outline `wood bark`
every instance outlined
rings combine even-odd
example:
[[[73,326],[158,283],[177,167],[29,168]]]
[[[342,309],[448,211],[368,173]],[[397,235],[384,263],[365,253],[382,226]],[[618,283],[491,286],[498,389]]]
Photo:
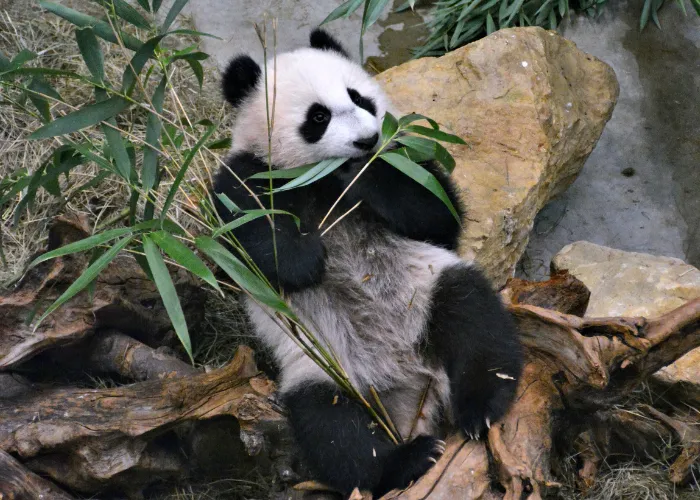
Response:
[[[0,500],[73,500],[73,497],[61,490],[52,483],[35,474],[29,470],[7,453],[0,449]]]

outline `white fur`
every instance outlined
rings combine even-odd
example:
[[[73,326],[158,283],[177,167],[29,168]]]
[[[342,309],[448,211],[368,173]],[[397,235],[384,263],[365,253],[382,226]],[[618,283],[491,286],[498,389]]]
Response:
[[[268,92],[270,113],[274,96],[274,122],[272,138],[272,163],[281,168],[290,168],[320,161],[332,157],[358,157],[367,153],[352,145],[354,141],[380,133],[382,120],[387,109],[388,100],[379,85],[357,64],[333,52],[304,48],[278,55],[275,69],[273,60],[268,61]],[[232,152],[247,151],[266,157],[268,152],[266,106],[263,75],[255,90],[241,105],[234,128]],[[331,110],[332,117],[327,130],[320,141],[314,144],[307,143],[299,133],[300,126],[304,123],[308,108],[317,101]],[[349,87],[374,100],[377,110],[376,117],[352,103],[347,91]]]

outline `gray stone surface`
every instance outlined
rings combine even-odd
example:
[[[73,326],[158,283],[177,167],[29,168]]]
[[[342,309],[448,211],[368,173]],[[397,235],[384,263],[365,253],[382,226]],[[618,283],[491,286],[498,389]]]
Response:
[[[537,219],[529,245],[519,267],[519,275],[540,278],[548,274],[549,263],[553,255],[566,244],[580,239],[620,249],[683,258],[696,266],[700,266],[700,118],[700,19],[691,11],[686,19],[675,3],[662,9],[660,16],[663,31],[652,25],[639,33],[639,16],[642,0],[611,2],[600,18],[593,20],[585,16],[575,17],[563,30],[563,34],[585,51],[605,61],[613,67],[620,83],[620,96],[612,118],[580,175],[567,192],[544,208]],[[635,169],[631,177],[623,176],[624,169]]]

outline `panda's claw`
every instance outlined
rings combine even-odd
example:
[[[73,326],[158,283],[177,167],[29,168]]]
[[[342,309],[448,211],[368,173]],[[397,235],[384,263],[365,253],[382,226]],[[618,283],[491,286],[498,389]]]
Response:
[[[436,444],[435,448],[434,446],[434,451],[440,455],[444,454],[446,449],[446,447],[438,444]]]
[[[437,460],[436,459],[432,457],[428,457],[427,459],[428,461],[433,463],[434,465],[437,464]]]
[[[441,446],[446,447],[446,442],[442,440],[436,440],[436,443]]]
[[[491,428],[491,423],[489,418],[487,416],[485,419],[485,423],[488,430],[489,429]]]

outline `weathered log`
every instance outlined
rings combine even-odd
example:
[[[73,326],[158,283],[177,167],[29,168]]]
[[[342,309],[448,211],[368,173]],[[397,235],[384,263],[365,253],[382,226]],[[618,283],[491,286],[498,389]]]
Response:
[[[73,497],[68,494],[49,481],[42,478],[29,470],[7,453],[0,449],[0,500],[73,500]]]
[[[531,305],[564,313],[582,317],[587,309],[590,297],[590,292],[585,284],[567,271],[563,270],[555,273],[546,281],[536,282],[513,278],[509,279],[501,293],[506,303],[516,305]]]
[[[241,346],[231,363],[225,367],[208,373],[143,382],[111,389],[52,389],[0,402],[0,449],[15,454],[33,470],[41,473],[74,490],[89,493],[98,492],[108,487],[131,491],[140,488],[155,480],[186,476],[187,462],[177,447],[169,446],[164,436],[184,423],[226,416],[237,418],[244,444],[250,444],[248,451],[253,454],[261,451],[264,443],[263,436],[272,436],[284,429],[284,418],[269,398],[275,385],[258,372],[250,349]]]
[[[94,336],[89,343],[84,359],[85,367],[92,372],[112,374],[117,374],[125,378],[137,381],[143,381],[158,378],[193,375],[200,372],[196,368],[168,353],[166,348],[154,349],[134,339],[114,330],[105,330]]]
[[[96,329],[112,327],[149,345],[156,347],[162,345],[172,328],[155,285],[151,282],[132,257],[126,255],[117,257],[97,278],[93,296],[86,292],[79,294],[51,315],[35,330],[31,324],[37,313],[49,306],[83,271],[89,263],[89,255],[73,254],[47,261],[30,270],[12,290],[0,295],[0,370],[5,370],[18,365],[45,350],[76,343],[92,335]],[[203,295],[201,289],[188,272],[174,271],[173,278],[182,300],[190,327],[195,327],[202,312]],[[83,238],[90,234],[84,219],[63,217],[56,219],[49,233],[50,250]]]

